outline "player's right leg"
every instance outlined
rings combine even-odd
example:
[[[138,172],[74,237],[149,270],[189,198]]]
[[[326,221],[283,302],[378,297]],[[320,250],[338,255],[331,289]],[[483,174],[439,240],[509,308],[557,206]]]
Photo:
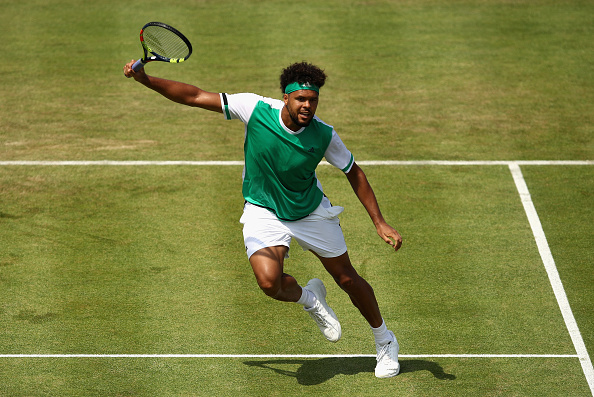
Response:
[[[337,342],[341,337],[341,326],[335,313],[326,302],[326,290],[324,284],[320,279],[314,278],[303,288],[303,295],[308,293],[314,296],[313,305],[308,305],[303,302],[304,298],[303,296],[298,303],[302,303],[304,305],[304,309],[316,323],[318,327],[327,340],[333,342]]]
[[[296,302],[302,304],[305,310],[315,322],[326,339],[332,342],[338,341],[341,336],[341,326],[335,314],[325,301],[326,291],[320,279],[313,279],[303,288],[299,286],[295,278],[283,272],[283,261],[288,248],[284,246],[276,246],[261,249],[252,254],[250,258],[250,263],[259,286],[265,294],[279,301]]]
[[[247,254],[258,284],[265,294],[277,300],[282,301],[296,302],[302,305],[318,326],[325,337],[329,340],[335,342],[341,337],[340,325],[334,313],[325,302],[326,291],[321,281],[316,279],[310,281],[306,287],[301,288],[295,279],[283,271],[284,265],[284,258],[287,256],[292,236],[289,228],[275,217],[271,212],[263,208],[246,204],[241,221],[244,225],[243,234]]]
[[[274,246],[260,249],[251,255],[249,259],[251,265],[258,284],[262,291],[268,296],[280,301],[296,302],[301,298],[302,290],[295,279],[291,276],[283,272],[284,259],[289,247],[283,246]]]

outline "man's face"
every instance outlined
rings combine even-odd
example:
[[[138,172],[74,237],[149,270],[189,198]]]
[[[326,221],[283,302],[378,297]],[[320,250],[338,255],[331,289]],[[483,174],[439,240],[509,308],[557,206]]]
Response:
[[[313,118],[317,108],[319,95],[317,92],[310,90],[299,90],[289,94],[284,94],[284,102],[292,122],[299,128],[308,126]]]

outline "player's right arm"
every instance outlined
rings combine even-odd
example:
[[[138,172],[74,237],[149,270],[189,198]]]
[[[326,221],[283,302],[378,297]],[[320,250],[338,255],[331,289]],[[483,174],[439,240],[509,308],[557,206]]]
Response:
[[[208,92],[189,84],[150,76],[145,73],[144,68],[136,72],[132,68],[134,59],[124,66],[124,73],[127,78],[131,77],[140,83],[162,95],[171,101],[189,106],[202,108],[208,110],[223,113],[221,105],[220,95],[217,93]]]

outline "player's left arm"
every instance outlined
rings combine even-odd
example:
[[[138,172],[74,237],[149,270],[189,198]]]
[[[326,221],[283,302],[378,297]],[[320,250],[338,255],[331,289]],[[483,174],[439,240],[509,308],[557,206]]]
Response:
[[[385,221],[381,212],[374,192],[363,170],[354,162],[349,172],[345,174],[349,182],[358,198],[367,211],[376,228],[378,234],[384,241],[392,246],[397,251],[401,246],[402,242],[402,238],[398,231],[397,231]]]

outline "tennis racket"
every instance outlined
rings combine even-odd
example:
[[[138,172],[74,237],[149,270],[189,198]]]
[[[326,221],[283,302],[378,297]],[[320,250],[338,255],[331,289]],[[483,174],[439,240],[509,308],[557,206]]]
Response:
[[[192,46],[188,39],[180,32],[174,28],[164,23],[158,22],[149,22],[140,30],[140,39],[144,52],[144,57],[135,62],[132,68],[135,71],[142,69],[148,62],[159,61],[174,63],[182,62],[189,58],[192,52]]]

